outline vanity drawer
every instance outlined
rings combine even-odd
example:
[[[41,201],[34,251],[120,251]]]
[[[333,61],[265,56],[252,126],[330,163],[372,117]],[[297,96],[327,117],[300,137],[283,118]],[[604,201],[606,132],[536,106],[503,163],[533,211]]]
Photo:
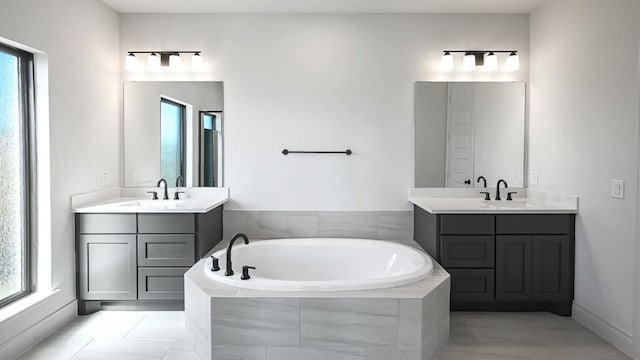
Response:
[[[494,234],[495,226],[495,215],[463,215],[440,215],[440,234],[464,235],[466,234],[475,235],[489,235]]]
[[[574,230],[574,215],[570,214],[528,214],[524,215],[516,214],[508,215],[496,215],[496,233],[501,234],[573,234]]]
[[[451,276],[451,301],[459,303],[467,303],[493,301],[495,297],[494,269],[447,269]]]
[[[191,234],[171,234],[167,235],[161,234],[156,234],[152,235],[138,235],[137,244],[138,266],[190,266],[194,264],[195,256],[195,235]]]
[[[440,236],[441,264],[446,268],[493,268],[495,264],[495,240],[493,235],[482,235],[452,236]]]
[[[186,267],[175,268],[138,268],[138,300],[177,300],[184,299],[184,273],[190,268]]]
[[[195,214],[177,214],[173,213],[171,214],[138,214],[138,232],[148,234],[185,233],[195,233]]]
[[[78,224],[78,232],[82,234],[135,234],[137,230],[136,215],[134,214],[78,214],[77,218]]]

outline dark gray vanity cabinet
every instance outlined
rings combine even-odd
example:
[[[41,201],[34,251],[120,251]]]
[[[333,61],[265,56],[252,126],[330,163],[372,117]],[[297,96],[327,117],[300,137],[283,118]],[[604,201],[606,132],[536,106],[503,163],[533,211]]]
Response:
[[[84,314],[100,309],[103,304],[114,304],[124,308],[155,307],[163,304],[173,304],[168,308],[174,308],[182,306],[184,295],[184,285],[183,274],[198,260],[214,247],[222,238],[222,218],[223,208],[220,206],[207,213],[197,214],[169,213],[113,214],[76,214],[78,273],[77,291],[79,302],[79,313]]]
[[[415,240],[451,274],[451,309],[457,310],[531,311],[546,310],[562,315],[570,315],[573,296],[574,242],[574,214],[448,214],[434,215],[416,206],[414,212]]]
[[[83,220],[78,225],[78,247],[79,257],[78,265],[81,270],[78,274],[78,295],[81,299],[92,300],[135,300],[137,296],[136,234],[136,214],[92,214],[88,216],[82,216]]]

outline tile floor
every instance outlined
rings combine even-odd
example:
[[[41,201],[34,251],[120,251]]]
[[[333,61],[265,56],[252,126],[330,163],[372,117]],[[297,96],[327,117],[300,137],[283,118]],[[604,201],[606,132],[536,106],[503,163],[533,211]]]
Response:
[[[568,360],[616,360],[631,359],[571,319],[560,317],[547,313],[451,313],[451,332],[450,341],[440,353],[438,360],[501,360],[505,359]],[[87,316],[81,316],[22,356],[20,360],[102,360],[200,360],[195,353],[186,348],[184,340],[184,312],[126,312],[110,311],[97,313]]]

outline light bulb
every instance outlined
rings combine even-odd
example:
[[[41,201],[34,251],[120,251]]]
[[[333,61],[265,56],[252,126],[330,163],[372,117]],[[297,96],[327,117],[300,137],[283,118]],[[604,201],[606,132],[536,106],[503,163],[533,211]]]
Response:
[[[444,53],[441,58],[440,69],[442,71],[452,71],[454,66],[453,57],[453,55],[449,52],[444,52]]]
[[[511,71],[511,72],[519,70],[520,63],[519,60],[519,54],[518,56],[516,52],[511,52],[508,56],[505,62],[505,70],[507,71]]]
[[[496,71],[498,67],[498,62],[497,55],[494,54],[496,53],[491,52],[484,54],[484,63],[483,67],[485,71]]]
[[[181,69],[182,63],[180,55],[176,53],[177,54],[171,54],[169,57],[169,66],[171,70],[176,71]]]
[[[160,69],[161,67],[161,56],[157,53],[154,52],[149,55],[147,59],[148,67],[151,70],[156,71]]]
[[[125,61],[125,69],[128,71],[133,71],[138,70],[139,63],[138,62],[138,58],[132,53],[130,53],[126,56]]]
[[[462,68],[463,66],[463,71],[471,71],[475,70],[476,66],[476,62],[475,55],[471,54],[466,54],[463,59],[463,63]]]
[[[193,54],[191,58],[191,62],[192,70],[197,71],[202,71],[203,69],[203,59],[202,55],[198,52],[197,52]]]

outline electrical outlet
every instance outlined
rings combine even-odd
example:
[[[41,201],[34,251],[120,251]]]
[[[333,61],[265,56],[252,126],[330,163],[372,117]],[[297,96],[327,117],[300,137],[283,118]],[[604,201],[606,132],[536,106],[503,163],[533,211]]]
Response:
[[[611,197],[614,198],[620,199],[624,199],[624,180],[617,180],[613,179],[612,181],[611,179]]]
[[[536,171],[532,172],[531,173],[531,184],[534,185],[538,185],[539,178],[538,177],[538,172],[534,172]]]
[[[108,182],[108,171],[107,173],[106,171],[102,173],[101,182],[101,186],[107,186]]]

